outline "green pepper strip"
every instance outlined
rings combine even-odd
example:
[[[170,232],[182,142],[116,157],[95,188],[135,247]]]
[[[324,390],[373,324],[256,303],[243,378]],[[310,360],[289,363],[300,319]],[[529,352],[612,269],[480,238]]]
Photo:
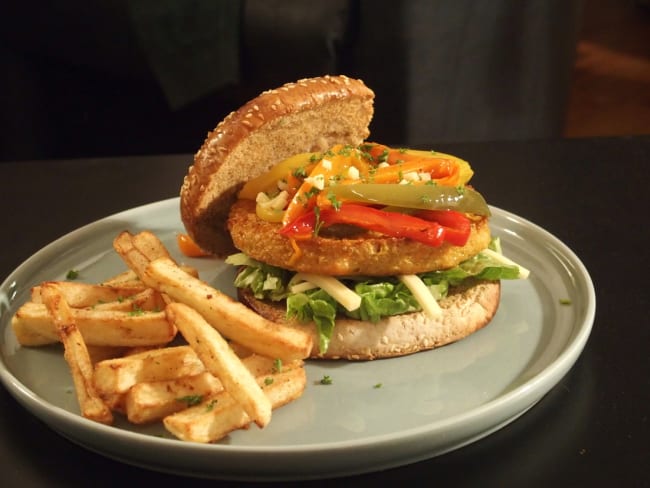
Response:
[[[438,210],[452,210],[486,216],[490,216],[490,210],[482,195],[470,187],[457,188],[448,186],[423,184],[419,185],[358,183],[354,184],[329,186],[328,192],[335,198],[341,201],[358,202],[413,209]]]

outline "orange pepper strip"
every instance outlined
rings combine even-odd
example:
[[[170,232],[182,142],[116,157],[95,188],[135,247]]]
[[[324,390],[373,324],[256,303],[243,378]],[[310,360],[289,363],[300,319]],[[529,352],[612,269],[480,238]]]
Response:
[[[460,167],[458,163],[452,159],[437,156],[425,157],[419,154],[414,154],[379,144],[370,144],[367,151],[377,163],[385,162],[389,165],[377,169],[371,178],[373,183],[399,183],[403,174],[411,172],[420,172],[429,173],[435,182],[442,185],[455,186],[461,183]]]
[[[293,265],[299,260],[302,255],[302,251],[294,238],[290,238],[290,243],[293,249],[293,252],[289,260],[289,265]]]
[[[192,257],[204,257],[209,256],[211,254],[201,249],[189,235],[180,233],[177,236],[177,244],[180,250],[185,256]]]
[[[429,173],[432,179],[438,183],[453,186],[459,183],[459,166],[451,159],[433,158],[419,158],[378,168],[375,172],[371,179],[373,183],[399,183],[404,174],[412,172],[423,173]]]
[[[294,195],[286,209],[282,220],[283,226],[294,220],[308,210],[314,206],[316,200],[315,195],[310,194],[314,188],[312,184],[307,182],[303,182]]]
[[[340,179],[345,178],[347,171],[354,165],[359,171],[360,175],[365,176],[369,173],[368,163],[363,160],[355,149],[344,150],[344,146],[338,145],[332,148],[329,155],[325,155],[311,171],[308,177],[297,190],[286,209],[282,223],[286,225],[316,206],[327,206],[331,204],[327,199],[327,191],[317,191],[309,177],[317,175],[322,175],[325,188],[329,186],[331,178]]]

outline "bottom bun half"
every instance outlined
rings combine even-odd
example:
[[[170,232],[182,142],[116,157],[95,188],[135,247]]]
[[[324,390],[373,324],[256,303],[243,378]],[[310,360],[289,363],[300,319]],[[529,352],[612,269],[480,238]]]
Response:
[[[328,350],[324,353],[319,350],[318,334],[314,323],[303,323],[286,318],[285,302],[262,301],[255,298],[249,290],[238,290],[240,300],[261,315],[274,322],[286,324],[307,331],[312,335],[314,346],[311,357],[325,359],[368,360],[401,356],[439,347],[462,339],[482,328],[492,320],[499,306],[501,286],[499,281],[481,281],[451,289],[447,297],[439,301],[443,314],[434,320],[422,312],[411,313],[387,317],[376,323],[356,320],[344,317],[337,320]]]

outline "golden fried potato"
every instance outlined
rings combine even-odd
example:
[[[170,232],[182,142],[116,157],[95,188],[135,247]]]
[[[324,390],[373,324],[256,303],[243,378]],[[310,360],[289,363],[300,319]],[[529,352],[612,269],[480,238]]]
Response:
[[[113,416],[110,410],[101,398],[95,388],[93,367],[83,338],[75,324],[74,317],[69,306],[65,300],[63,293],[55,283],[45,283],[40,291],[48,312],[51,316],[57,332],[64,347],[64,357],[70,369],[79,405],[83,416],[94,421],[109,424],[113,423]]]

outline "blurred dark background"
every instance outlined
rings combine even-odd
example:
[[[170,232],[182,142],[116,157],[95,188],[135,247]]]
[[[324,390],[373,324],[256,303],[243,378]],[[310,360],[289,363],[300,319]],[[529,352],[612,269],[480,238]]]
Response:
[[[644,1],[620,0],[338,0],[320,1],[298,0],[113,0],[44,2],[38,1],[11,2],[3,7],[0,34],[0,126],[0,160],[44,159],[194,152],[223,117],[263,90],[304,77],[341,73],[362,78],[377,93],[371,139],[390,144],[431,145],[440,142],[542,138],[568,136],[567,111],[575,105],[574,80],[582,34],[589,31],[585,21],[598,5],[617,3],[648,28]],[[643,65],[649,44],[638,54]]]

